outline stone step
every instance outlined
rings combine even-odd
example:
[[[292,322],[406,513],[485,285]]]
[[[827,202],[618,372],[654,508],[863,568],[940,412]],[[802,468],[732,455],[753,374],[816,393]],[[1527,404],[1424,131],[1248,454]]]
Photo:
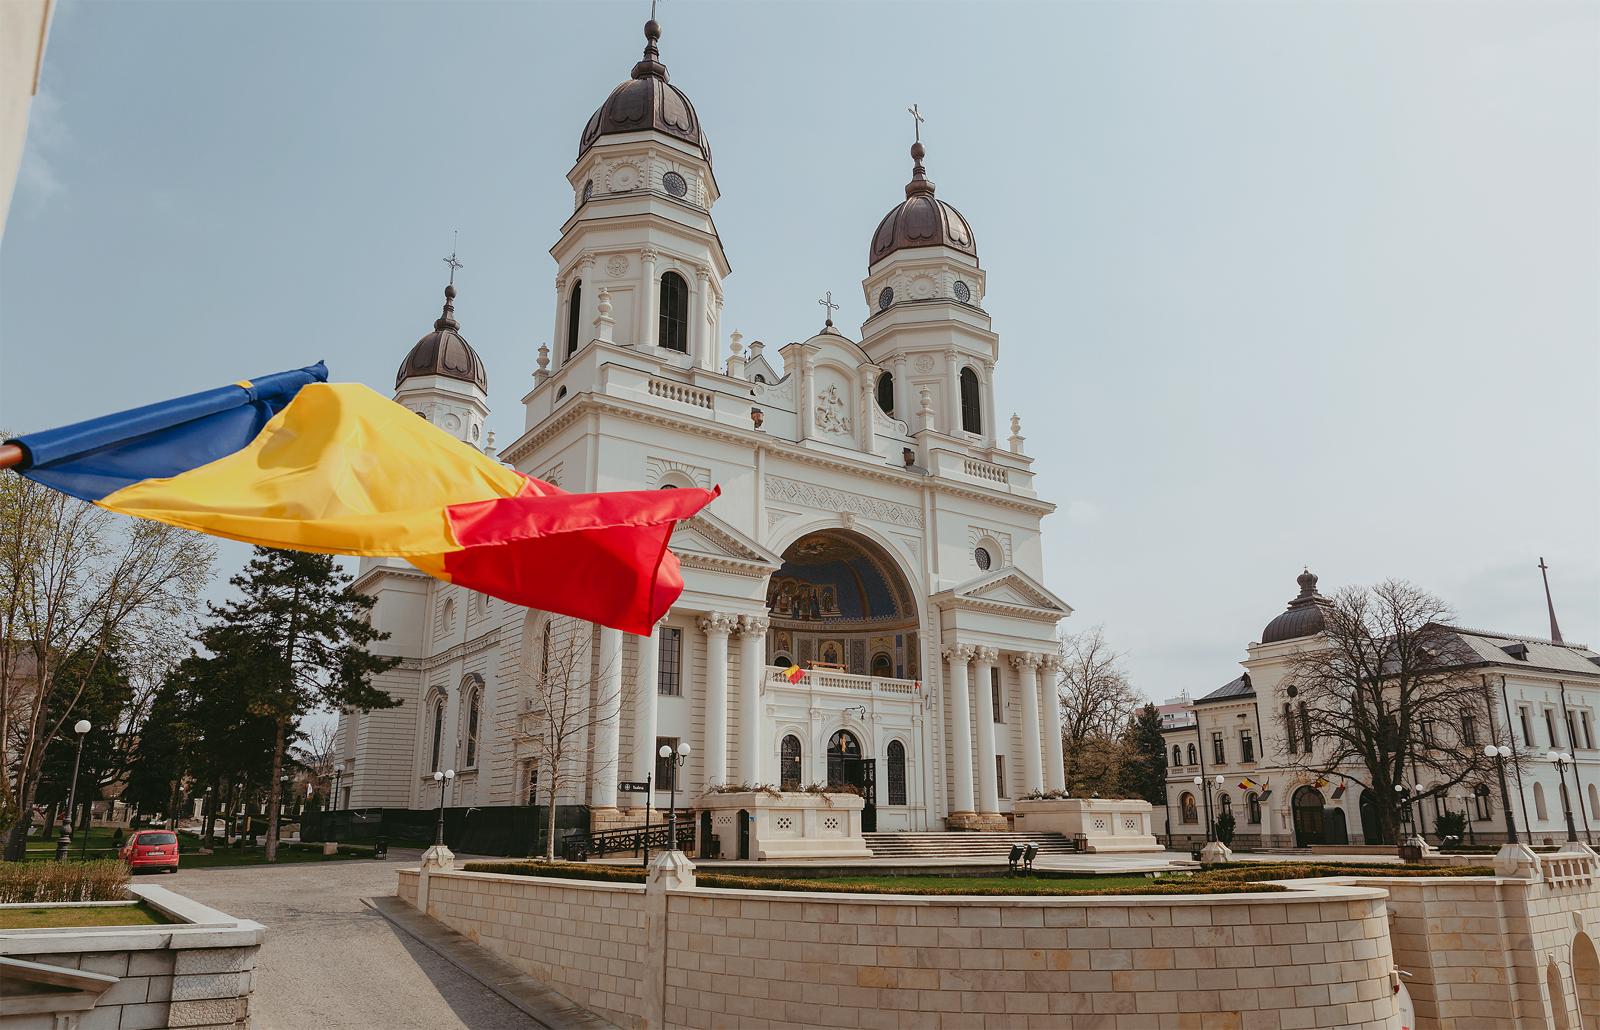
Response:
[[[922,832],[880,832],[863,834],[864,841],[875,857],[903,859],[908,858],[939,859],[983,858],[1007,858],[1012,847],[1019,844],[1037,846],[1040,854],[1060,854],[1073,853],[1072,842],[1059,833],[969,832],[926,833]]]

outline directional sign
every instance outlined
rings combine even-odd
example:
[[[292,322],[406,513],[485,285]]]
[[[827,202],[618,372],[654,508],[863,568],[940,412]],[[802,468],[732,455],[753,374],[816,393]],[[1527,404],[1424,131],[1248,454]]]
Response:
[[[618,790],[622,792],[646,792],[650,789],[648,781],[620,781]]]

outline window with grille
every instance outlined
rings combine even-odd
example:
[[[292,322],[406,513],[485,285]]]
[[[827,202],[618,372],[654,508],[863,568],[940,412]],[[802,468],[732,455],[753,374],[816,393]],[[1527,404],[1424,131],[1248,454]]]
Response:
[[[684,279],[675,272],[668,272],[662,275],[660,283],[660,298],[658,345],[663,348],[686,353],[688,346],[688,311],[689,305],[688,288]]]
[[[682,630],[674,627],[662,627],[659,633],[658,658],[658,694],[665,696],[681,696],[682,691],[681,676],[681,650]]]
[[[1215,731],[1212,735],[1213,751],[1213,760],[1218,766],[1226,763],[1225,745],[1223,733]]]
[[[440,764],[442,755],[444,712],[445,704],[443,696],[434,699],[432,714],[431,771],[437,771],[441,768]]]
[[[990,685],[993,716],[996,723],[1005,723],[1003,696],[1000,678],[1000,671],[997,667],[990,670]]]
[[[995,756],[996,772],[996,784],[998,797],[1003,798],[1009,797],[1007,790],[1006,783],[1005,756],[1001,755]]]
[[[1478,739],[1475,716],[1470,713],[1465,713],[1462,718],[1462,738],[1464,743],[1468,745],[1477,745]]]
[[[979,383],[975,372],[969,367],[964,367],[959,374],[959,388],[961,408],[962,427],[967,433],[979,434],[983,433]]]
[[[679,738],[667,737],[656,737],[656,764],[654,785],[656,789],[669,790],[676,788],[677,768],[676,750],[679,744]],[[667,757],[661,757],[660,750],[663,745],[668,746],[673,753]]]
[[[1253,763],[1255,760],[1255,754],[1253,737],[1250,730],[1243,730],[1241,733],[1241,744],[1242,756],[1241,761],[1245,763]]]
[[[894,415],[894,383],[892,373],[885,371],[878,377],[876,388],[877,402],[880,408],[885,414]]]
[[[481,687],[473,686],[468,692],[466,747],[464,768],[475,768],[477,764],[479,743],[478,738],[482,696]]]
[[[791,734],[783,738],[780,751],[780,789],[785,790],[798,790],[802,784],[802,746],[799,738]]]
[[[574,283],[569,295],[567,333],[567,357],[573,355],[578,347],[580,330],[582,282],[579,280]]]
[[[1259,795],[1252,793],[1248,795],[1247,802],[1248,821],[1252,824],[1261,824],[1261,808]]]
[[[887,751],[888,772],[887,787],[889,805],[905,805],[907,801],[906,774],[906,750],[902,741],[894,740],[888,744]]]

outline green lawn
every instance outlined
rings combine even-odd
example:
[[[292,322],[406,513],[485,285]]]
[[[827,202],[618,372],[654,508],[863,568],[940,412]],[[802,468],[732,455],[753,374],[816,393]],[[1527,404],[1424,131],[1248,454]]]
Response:
[[[263,844],[236,849],[217,838],[212,854],[200,854],[201,840],[197,835],[179,832],[180,868],[210,868],[265,864],[265,849]],[[111,847],[115,828],[93,827],[86,841],[82,832],[74,834],[69,860],[76,860],[83,856],[91,859],[117,857],[117,849]],[[319,845],[306,850],[280,845],[276,863],[283,864],[344,860],[366,856],[344,853],[324,857]],[[27,844],[26,858],[32,861],[52,860],[55,854],[56,838],[46,840],[34,839]]]
[[[110,827],[93,827],[88,832],[87,839],[82,831],[74,832],[68,857],[76,859],[82,856],[90,859],[116,857],[116,850],[112,846],[112,839],[115,829]],[[27,857],[31,859],[38,858],[53,858],[59,833],[59,825],[55,835],[47,839],[30,838],[26,846]],[[82,854],[87,846],[87,855]]]
[[[129,905],[0,908],[0,929],[54,928],[61,927],[95,927],[167,924],[171,921],[158,912],[142,904]]]

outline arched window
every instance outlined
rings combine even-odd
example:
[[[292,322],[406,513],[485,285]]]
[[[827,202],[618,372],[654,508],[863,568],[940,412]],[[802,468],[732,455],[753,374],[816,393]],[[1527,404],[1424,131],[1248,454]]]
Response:
[[[1474,790],[1474,794],[1477,820],[1486,820],[1492,817],[1491,797],[1489,788],[1484,784],[1479,784]],[[1597,794],[1595,786],[1591,784],[1589,789],[1592,802],[1600,798]]]
[[[550,671],[552,644],[552,626],[547,620],[542,632],[540,651],[540,674],[541,682],[548,681]]]
[[[964,431],[975,434],[981,434],[983,430],[979,382],[976,374],[971,367],[964,367],[959,374],[959,385],[962,425]]]
[[[688,348],[688,317],[689,301],[688,288],[684,279],[675,272],[665,272],[660,279],[658,347],[686,353]]]
[[[567,356],[574,354],[579,344],[581,308],[582,281],[579,280],[574,282],[573,286],[569,294],[567,330]]]
[[[1255,793],[1250,793],[1247,798],[1247,810],[1249,823],[1254,824],[1261,824],[1261,808],[1259,795]]]
[[[859,742],[853,734],[843,729],[834,733],[829,741],[826,754],[827,762],[827,782],[830,787],[854,782],[861,774],[861,750]]]
[[[892,373],[885,371],[878,377],[876,391],[878,405],[885,414],[894,415],[894,383]]]
[[[893,678],[893,660],[887,652],[877,652],[871,660],[871,675],[880,678]]]
[[[790,733],[783,738],[780,749],[780,789],[785,790],[798,790],[802,784],[802,746],[798,737]]]
[[[1226,794],[1222,794],[1219,799],[1220,803],[1220,814],[1224,814],[1231,813],[1231,800],[1230,796]]]
[[[904,744],[898,740],[893,740],[888,744],[887,751],[888,773],[887,785],[888,805],[905,805],[907,801],[906,778],[906,753]]]
[[[1174,745],[1172,751],[1172,765],[1175,767],[1183,765],[1180,747],[1178,745]]]
[[[1187,764],[1192,766],[1197,764],[1197,752],[1195,744],[1191,743],[1187,745]]]
[[[1542,784],[1535,783],[1533,790],[1533,794],[1535,802],[1536,817],[1540,820],[1546,820],[1548,817],[1545,794]]]
[[[476,676],[468,677],[466,716],[466,747],[464,768],[475,768],[478,763],[478,740],[482,698],[482,687]]]
[[[1180,818],[1182,823],[1190,824],[1197,823],[1199,818],[1194,795],[1188,792],[1183,792],[1180,797]]]
[[[443,696],[436,696],[432,702],[431,753],[431,762],[430,771],[439,771],[441,766],[445,703]]]

